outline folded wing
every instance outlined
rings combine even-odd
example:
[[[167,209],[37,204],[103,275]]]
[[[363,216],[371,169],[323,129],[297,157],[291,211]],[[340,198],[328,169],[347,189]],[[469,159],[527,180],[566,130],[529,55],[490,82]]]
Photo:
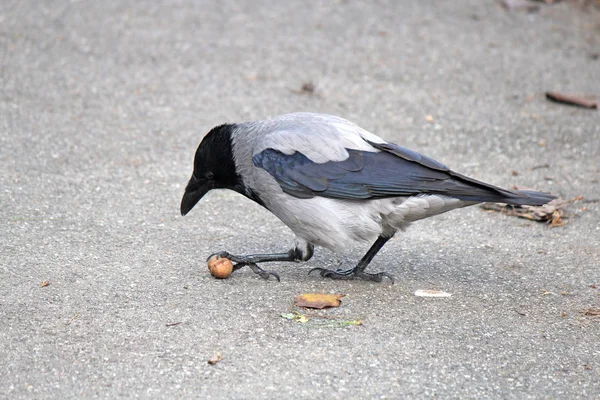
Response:
[[[392,197],[426,195],[441,195],[468,201],[485,202],[500,202],[517,205],[543,205],[555,197],[539,192],[505,190],[467,177],[450,170],[445,165],[418,153],[393,144],[368,142],[377,151],[367,151],[347,148],[348,157],[340,161],[315,162],[302,153],[297,151],[292,154],[286,154],[270,147],[253,156],[254,165],[265,170],[276,179],[283,191],[298,198],[310,198],[316,196],[349,200],[374,199]]]

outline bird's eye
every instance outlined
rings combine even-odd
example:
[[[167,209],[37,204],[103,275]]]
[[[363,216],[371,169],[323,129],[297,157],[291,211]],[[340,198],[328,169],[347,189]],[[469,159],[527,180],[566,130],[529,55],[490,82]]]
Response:
[[[212,180],[214,177],[214,173],[212,172],[208,172],[208,174],[207,172],[205,176],[206,178],[207,179]]]

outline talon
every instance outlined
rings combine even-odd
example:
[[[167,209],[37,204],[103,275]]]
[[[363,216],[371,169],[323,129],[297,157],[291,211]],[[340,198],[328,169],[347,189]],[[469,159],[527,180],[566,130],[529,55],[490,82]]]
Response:
[[[349,280],[360,279],[372,281],[377,282],[381,282],[384,276],[391,280],[392,284],[394,284],[394,278],[392,275],[385,272],[375,273],[367,273],[363,271],[356,268],[345,270],[337,269],[336,271],[328,269],[317,267],[310,270],[308,273],[309,276],[313,271],[318,271],[321,276],[322,277],[339,280]]]
[[[250,267],[253,272],[257,274],[262,278],[266,280],[268,280],[270,276],[273,276],[279,282],[280,282],[280,278],[278,274],[274,272],[270,271],[267,271],[258,266],[257,264],[253,263],[248,263],[244,265],[246,265]]]
[[[274,272],[270,271],[267,271],[267,276],[263,278],[269,280],[269,276],[273,276],[278,282],[280,282],[280,278],[278,274]]]
[[[214,256],[218,258],[227,258],[231,260],[232,257],[228,252],[224,251],[220,251],[212,254],[208,257],[206,261],[208,262],[208,260]],[[235,257],[234,255],[233,257]]]

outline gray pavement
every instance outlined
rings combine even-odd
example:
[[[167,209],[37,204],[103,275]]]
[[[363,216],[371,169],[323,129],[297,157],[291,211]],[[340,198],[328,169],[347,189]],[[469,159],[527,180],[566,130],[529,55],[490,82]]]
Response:
[[[567,1],[532,12],[506,10],[493,1],[378,2],[340,1],[173,1],[1,1],[0,8],[0,398],[466,398],[563,399],[600,397],[600,319],[580,312],[600,305],[600,112],[550,103],[543,97],[546,90],[600,95],[600,10]],[[264,281],[246,269],[222,281],[209,277],[204,258],[218,249],[236,253],[285,250],[292,244],[292,233],[265,210],[232,192],[212,192],[184,219],[178,213],[180,197],[191,171],[194,151],[203,134],[216,124],[268,117],[290,111],[318,111],[342,116],[387,139],[432,156],[465,174],[502,186],[520,185],[550,191],[565,198],[585,197],[568,208],[571,217],[567,226],[555,228],[471,207],[417,223],[386,246],[370,267],[397,275],[397,283],[335,282],[307,275],[309,268],[355,262],[367,247],[337,256],[320,248],[310,263],[268,265],[282,277],[282,282]],[[314,313],[307,324],[284,319],[296,294],[313,292],[346,293],[341,308]],[[416,289],[440,289],[454,294],[450,299],[426,299],[413,296]],[[296,92],[306,81],[316,84],[315,94]],[[224,359],[214,366],[206,363],[218,351]],[[348,320],[364,324],[341,327]]]

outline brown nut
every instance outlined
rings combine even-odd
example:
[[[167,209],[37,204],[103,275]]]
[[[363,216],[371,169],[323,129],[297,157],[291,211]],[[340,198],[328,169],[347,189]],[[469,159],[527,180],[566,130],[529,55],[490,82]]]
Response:
[[[211,275],[217,278],[222,279],[229,277],[233,270],[233,265],[231,261],[227,258],[215,256],[212,256],[208,261],[208,268]]]

